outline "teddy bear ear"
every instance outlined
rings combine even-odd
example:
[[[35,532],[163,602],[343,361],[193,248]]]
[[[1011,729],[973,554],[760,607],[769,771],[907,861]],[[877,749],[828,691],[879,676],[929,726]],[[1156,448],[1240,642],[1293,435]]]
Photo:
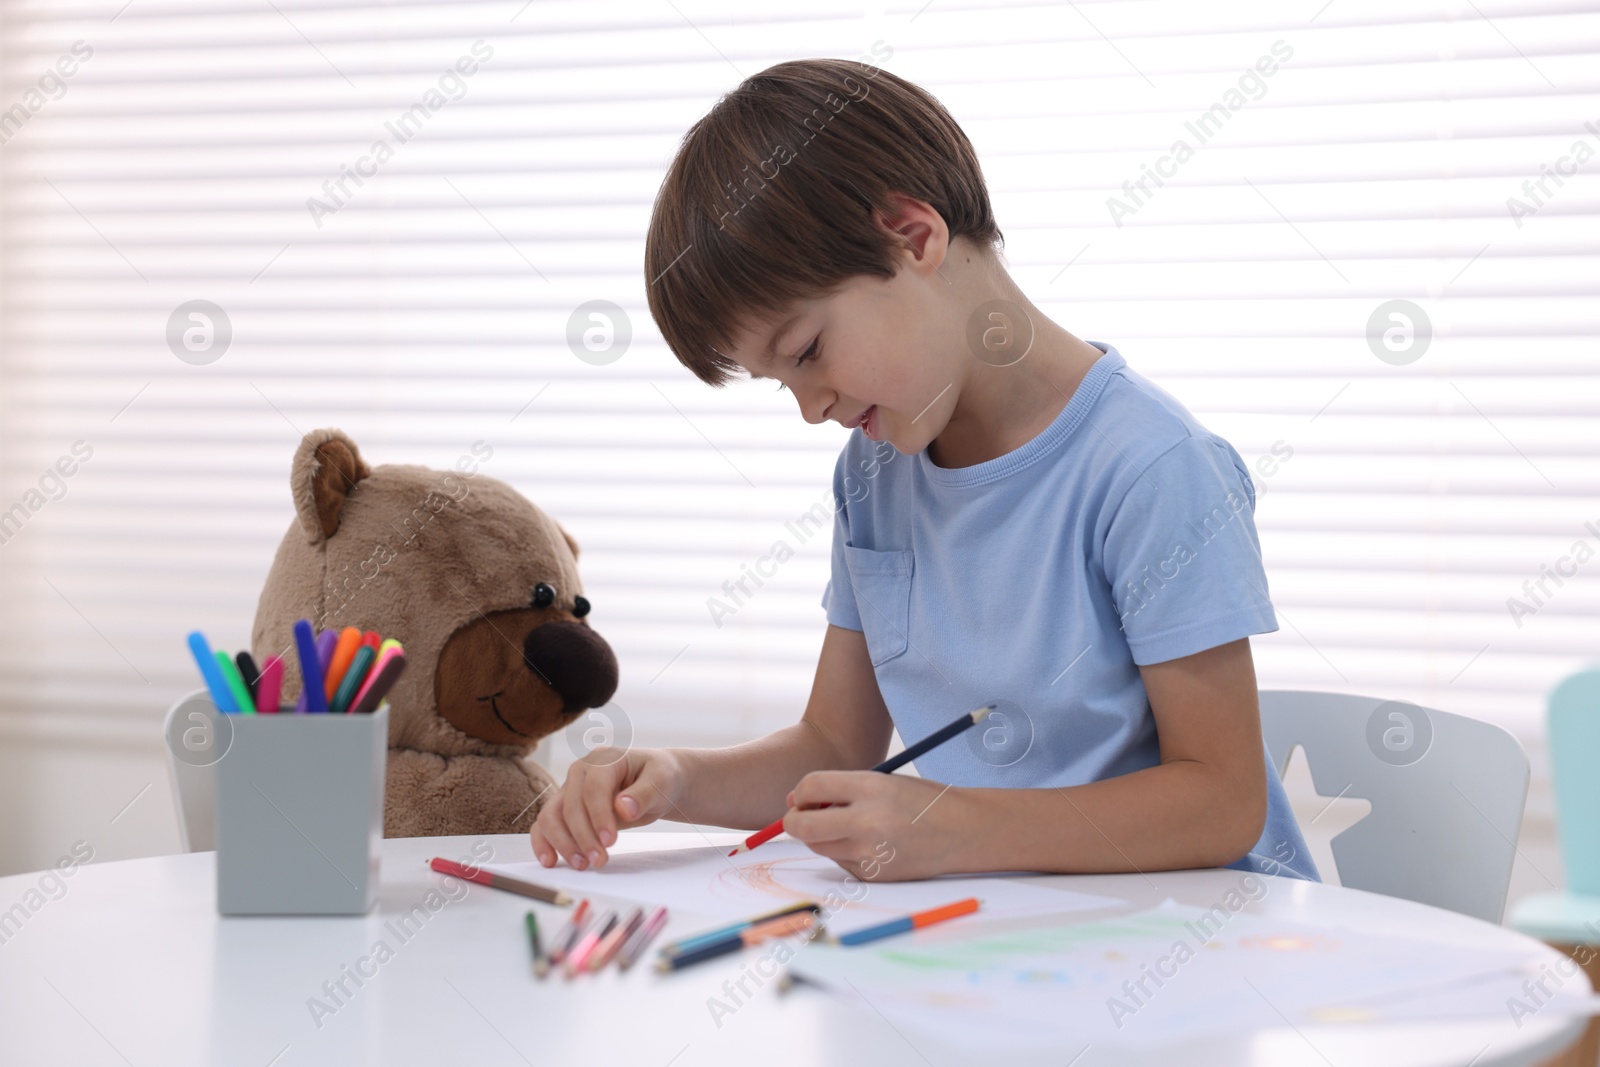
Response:
[[[371,475],[371,470],[362,458],[354,442],[339,429],[329,428],[312,431],[305,435],[297,448],[291,470],[291,490],[299,522],[309,541],[314,544],[332,537],[338,529],[341,512],[349,494],[360,480]]]
[[[575,560],[576,560],[579,554],[579,546],[575,539],[557,522],[556,527],[566,542]]]

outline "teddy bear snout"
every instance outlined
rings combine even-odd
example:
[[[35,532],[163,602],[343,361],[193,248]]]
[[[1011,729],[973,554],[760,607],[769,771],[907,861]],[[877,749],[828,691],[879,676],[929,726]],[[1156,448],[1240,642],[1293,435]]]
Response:
[[[602,706],[614,695],[618,682],[618,665],[614,652],[606,641],[589,626],[573,621],[560,620],[543,623],[528,633],[524,641],[524,661],[563,698],[565,714]]]

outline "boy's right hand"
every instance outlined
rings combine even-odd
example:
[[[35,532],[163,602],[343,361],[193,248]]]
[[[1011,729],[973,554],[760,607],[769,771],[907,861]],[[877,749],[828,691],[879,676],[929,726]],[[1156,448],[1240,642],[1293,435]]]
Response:
[[[574,868],[603,867],[608,858],[606,849],[616,841],[618,830],[647,824],[668,814],[674,805],[681,783],[681,767],[675,755],[665,750],[626,750],[601,747],[570,766],[565,783],[541,810],[530,833],[534,855],[544,867],[553,867],[561,856]]]

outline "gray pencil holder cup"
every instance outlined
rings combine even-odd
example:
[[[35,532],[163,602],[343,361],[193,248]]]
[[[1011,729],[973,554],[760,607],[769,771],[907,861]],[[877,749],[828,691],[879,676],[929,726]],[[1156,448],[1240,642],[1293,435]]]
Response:
[[[221,915],[366,914],[377,898],[387,748],[389,707],[386,703],[370,714],[279,713],[226,715],[232,738],[225,754],[216,763],[217,903]]]

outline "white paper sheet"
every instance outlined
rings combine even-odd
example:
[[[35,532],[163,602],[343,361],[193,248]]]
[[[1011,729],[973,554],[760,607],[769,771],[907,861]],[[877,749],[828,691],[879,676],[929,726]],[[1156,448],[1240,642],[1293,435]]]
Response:
[[[866,1003],[899,1026],[958,1044],[1067,1048],[1089,1043],[1165,1043],[1201,1035],[1323,1023],[1389,1021],[1431,1017],[1459,991],[1468,991],[1482,1013],[1510,1021],[1505,998],[1519,994],[1532,954],[1518,950],[1487,951],[1236,913],[1214,930],[1196,926],[1203,909],[1170,902],[1128,915],[1000,935],[956,936],[953,930],[852,949],[813,942],[797,953],[790,969],[797,976]],[[1583,994],[1545,1007],[1552,1012],[1583,1011]]]
[[[601,895],[705,916],[709,925],[733,922],[795,902],[811,899],[824,906],[824,918],[830,933],[840,933],[974,896],[983,903],[975,915],[949,921],[949,925],[981,923],[985,918],[1062,913],[1126,905],[1120,899],[1049,887],[1026,875],[950,877],[904,882],[869,882],[851,878],[842,868],[794,840],[775,840],[745,854],[729,858],[727,846],[613,854],[604,869],[579,871],[563,865],[548,869],[535,862],[484,865],[489,869],[580,895]]]

